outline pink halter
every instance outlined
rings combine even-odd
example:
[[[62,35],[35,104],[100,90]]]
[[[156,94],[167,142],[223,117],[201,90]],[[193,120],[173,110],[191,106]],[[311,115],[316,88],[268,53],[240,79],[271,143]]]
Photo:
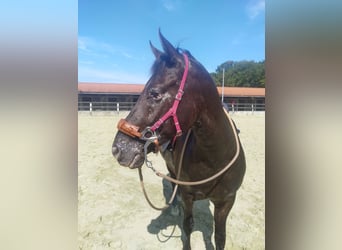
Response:
[[[154,143],[158,145],[158,140],[155,131],[168,119],[172,116],[176,129],[176,134],[173,139],[173,143],[175,142],[176,138],[182,135],[182,130],[179,123],[177,115],[177,111],[179,103],[181,100],[184,93],[184,88],[188,73],[189,67],[189,59],[187,54],[183,52],[183,55],[185,63],[185,67],[181,82],[177,93],[175,97],[175,100],[171,108],[157,121],[150,127],[145,128],[142,132],[139,132],[140,128],[127,122],[124,118],[119,121],[117,126],[118,130],[132,137],[140,138],[140,139],[149,141],[154,140]],[[154,134],[153,138],[147,137],[145,135],[150,132]]]
[[[185,63],[185,67],[181,82],[177,93],[175,97],[175,100],[171,108],[156,122],[150,128],[153,132],[157,130],[166,120],[172,116],[176,129],[176,134],[174,139],[179,136],[182,135],[182,131],[179,123],[177,115],[177,111],[179,103],[181,100],[184,93],[184,88],[188,73],[189,65],[189,61],[188,57],[186,53],[183,53],[183,55]]]

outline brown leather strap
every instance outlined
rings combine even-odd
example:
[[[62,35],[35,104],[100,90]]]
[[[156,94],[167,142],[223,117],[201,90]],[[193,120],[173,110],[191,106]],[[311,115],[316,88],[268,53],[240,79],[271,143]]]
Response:
[[[124,119],[120,119],[120,120],[117,125],[118,130],[132,137],[136,137],[139,138],[141,137],[141,133],[139,131],[139,127],[136,126],[129,123]]]

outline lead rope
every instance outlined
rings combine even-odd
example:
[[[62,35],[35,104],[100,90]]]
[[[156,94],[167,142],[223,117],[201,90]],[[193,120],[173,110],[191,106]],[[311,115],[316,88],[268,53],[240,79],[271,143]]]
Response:
[[[234,135],[236,143],[237,150],[234,156],[227,166],[214,175],[208,178],[198,181],[191,182],[187,181],[181,181],[170,177],[156,170],[154,170],[157,176],[161,177],[169,181],[178,185],[186,185],[191,186],[198,185],[206,183],[215,179],[221,175],[231,167],[238,157],[240,152],[240,146],[236,129],[231,118],[226,110],[223,108],[224,111],[230,123],[233,130]],[[183,149],[182,151],[181,160],[183,159],[184,150]],[[182,162],[182,160],[181,162],[180,160],[180,165]],[[185,145],[183,148],[184,149]]]
[[[176,184],[172,195],[169,202],[164,207],[160,208],[153,205],[148,196],[144,186],[142,172],[140,167],[139,170],[139,174],[141,186],[144,194],[145,198],[151,207],[157,210],[162,210],[162,211],[168,208],[173,201],[175,197],[178,187],[178,185],[198,185],[206,183],[213,180],[221,175],[231,167],[232,165],[236,160],[239,155],[240,151],[240,146],[236,129],[231,118],[228,113],[225,109],[223,109],[232,127],[236,143],[237,150],[234,156],[227,166],[220,171],[214,175],[208,178],[199,181],[191,182],[176,180],[179,179],[183,161],[183,158],[188,140],[191,133],[191,129],[189,129],[186,137],[185,142],[182,148],[182,151],[180,156],[179,167],[177,175],[177,179],[172,178],[158,171],[153,168],[152,169],[156,174],[156,175]]]
[[[139,174],[140,182],[144,196],[149,205],[156,210],[163,211],[169,207],[172,203],[176,195],[178,188],[178,184],[176,184],[171,197],[168,203],[163,207],[157,207],[153,204],[149,198],[144,185],[143,177],[141,168],[139,168]],[[177,176],[177,180],[180,176],[180,174],[182,166],[183,158],[188,140],[190,136],[192,130],[190,129],[189,129],[184,143],[182,149],[180,157],[179,166]],[[157,171],[153,168],[151,169],[155,172]]]

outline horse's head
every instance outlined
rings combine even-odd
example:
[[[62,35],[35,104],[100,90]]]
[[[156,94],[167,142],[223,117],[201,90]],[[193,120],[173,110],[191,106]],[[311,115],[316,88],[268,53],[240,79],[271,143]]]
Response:
[[[195,68],[205,69],[187,52],[181,52],[170,44],[171,43],[165,39],[159,31],[160,38],[164,52],[158,50],[150,43],[151,48],[156,59],[152,69],[152,75],[141,94],[137,102],[125,120],[121,120],[118,126],[119,130],[114,140],[112,148],[112,153],[121,165],[133,168],[142,167],[145,158],[144,149],[144,144],[148,141],[150,136],[156,137],[160,145],[174,139],[183,132],[187,131],[195,121],[198,113],[197,111],[201,108],[199,104],[202,100],[195,93],[198,88],[193,88],[193,82],[199,81],[195,79],[202,76]],[[147,151],[148,153],[155,149],[156,145],[152,142]],[[204,76],[210,78],[206,70]]]

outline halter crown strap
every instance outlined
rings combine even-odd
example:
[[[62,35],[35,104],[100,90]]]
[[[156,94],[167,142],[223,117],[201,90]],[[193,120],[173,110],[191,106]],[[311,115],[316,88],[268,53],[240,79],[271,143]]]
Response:
[[[183,55],[185,63],[185,67],[181,82],[177,93],[175,97],[175,100],[171,108],[156,122],[152,125],[150,129],[153,131],[157,130],[166,120],[172,116],[176,129],[176,134],[174,138],[174,139],[182,134],[182,130],[179,123],[177,115],[177,111],[179,103],[181,100],[184,93],[184,88],[188,73],[189,67],[189,59],[186,53],[183,53]]]

